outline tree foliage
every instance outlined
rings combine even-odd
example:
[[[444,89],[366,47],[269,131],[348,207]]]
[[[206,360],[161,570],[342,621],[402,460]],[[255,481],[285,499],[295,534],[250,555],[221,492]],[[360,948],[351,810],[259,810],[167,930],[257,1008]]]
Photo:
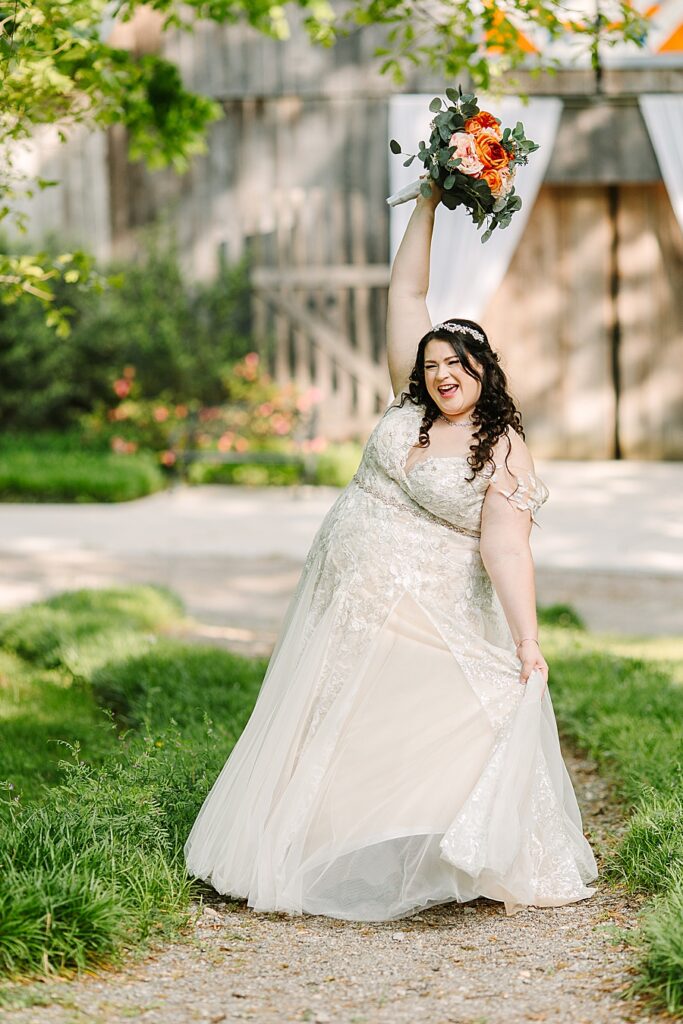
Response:
[[[127,129],[131,158],[143,160],[152,168],[171,166],[183,172],[192,156],[203,149],[206,126],[222,112],[212,99],[186,90],[176,66],[154,52],[138,55],[107,42],[113,23],[129,20],[143,3],[135,0],[0,0],[0,221],[11,216],[19,229],[25,226],[21,214],[14,213],[17,200],[53,183],[23,179],[15,164],[17,146],[43,124],[56,124],[63,142],[77,123],[99,128],[121,123]],[[565,0],[483,0],[478,4],[462,0],[350,0],[342,6],[323,0],[292,0],[285,4],[264,0],[150,0],[144,6],[161,14],[166,28],[189,29],[197,18],[219,23],[244,22],[281,41],[289,36],[288,9],[301,18],[312,42],[332,46],[338,38],[369,26],[383,26],[385,43],[374,51],[382,71],[401,84],[410,68],[422,65],[434,70],[448,82],[466,74],[475,87],[488,89],[494,79],[525,62],[542,68],[548,64],[541,51],[531,58],[521,33],[541,27],[549,40],[568,33],[584,39],[595,64],[598,41],[608,43],[624,39],[643,42],[644,22],[627,0],[604,0],[596,18],[567,20]],[[68,331],[68,308],[56,305],[53,284],[58,277],[79,287],[92,283],[91,268],[83,256],[49,262],[43,253],[23,258],[0,253],[0,299],[8,304],[30,295],[50,309],[51,324],[64,334]]]

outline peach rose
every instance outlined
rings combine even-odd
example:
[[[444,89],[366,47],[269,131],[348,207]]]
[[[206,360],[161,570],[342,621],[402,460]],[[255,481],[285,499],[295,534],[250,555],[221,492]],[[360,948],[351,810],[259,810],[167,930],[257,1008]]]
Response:
[[[486,111],[480,111],[478,114],[470,118],[465,121],[465,131],[472,134],[476,135],[483,129],[489,130],[494,133],[497,139],[501,139],[502,133],[500,122],[494,115]]]
[[[483,169],[484,166],[477,153],[474,136],[463,132],[454,132],[449,141],[449,145],[456,148],[452,155],[451,160],[460,158],[462,162],[454,169],[470,176],[478,176]]]
[[[492,132],[487,129],[481,131],[474,137],[477,155],[484,165],[486,167],[500,170],[509,164],[510,156]]]
[[[514,174],[506,168],[499,170],[492,168],[487,168],[480,177],[488,184],[495,199],[506,197],[510,192],[513,186]]]

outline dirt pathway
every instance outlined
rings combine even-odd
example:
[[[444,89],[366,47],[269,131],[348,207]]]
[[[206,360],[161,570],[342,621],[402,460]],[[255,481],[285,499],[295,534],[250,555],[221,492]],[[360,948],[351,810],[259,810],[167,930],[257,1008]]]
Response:
[[[218,1024],[239,1021],[327,1024],[410,1024],[418,1020],[438,1024],[512,1024],[537,1020],[555,1024],[616,1024],[639,1021],[664,1022],[672,1018],[649,1009],[643,1002],[625,1001],[621,994],[632,978],[628,948],[610,940],[613,928],[633,927],[640,902],[602,883],[592,899],[559,909],[526,910],[508,919],[499,904],[483,899],[467,905],[447,904],[398,922],[377,924],[351,923],[307,915],[299,918],[278,914],[256,914],[241,902],[212,901],[204,906],[187,938],[123,970],[40,987],[45,1005],[6,1013],[7,1024],[121,1024],[135,1020],[156,1024]],[[565,744],[565,754],[589,834],[598,854],[619,829],[618,810],[590,762],[570,754]]]

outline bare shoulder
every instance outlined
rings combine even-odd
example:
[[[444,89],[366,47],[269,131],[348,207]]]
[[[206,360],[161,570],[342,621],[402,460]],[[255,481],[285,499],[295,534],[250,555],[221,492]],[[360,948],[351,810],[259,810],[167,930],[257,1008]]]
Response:
[[[525,441],[511,425],[506,430],[493,446],[492,453],[496,465],[504,466],[506,459],[509,466],[534,472],[534,464],[532,455]]]

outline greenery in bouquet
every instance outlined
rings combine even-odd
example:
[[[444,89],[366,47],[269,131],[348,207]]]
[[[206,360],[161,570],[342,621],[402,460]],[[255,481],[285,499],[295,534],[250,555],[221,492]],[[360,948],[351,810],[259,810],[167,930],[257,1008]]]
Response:
[[[521,208],[522,201],[515,191],[514,182],[517,168],[527,163],[529,154],[539,148],[537,144],[526,138],[523,123],[518,121],[514,128],[503,127],[499,118],[487,111],[480,110],[475,94],[463,94],[461,89],[446,88],[447,104],[436,96],[428,107],[434,115],[429,143],[419,142],[418,154],[408,154],[403,166],[409,166],[417,158],[422,162],[427,173],[419,191],[428,198],[432,193],[432,180],[442,189],[441,201],[449,210],[465,205],[478,228],[486,224],[481,242],[487,241],[496,227],[504,228],[508,226],[514,213]],[[394,154],[402,153],[401,144],[392,138],[389,145]]]

